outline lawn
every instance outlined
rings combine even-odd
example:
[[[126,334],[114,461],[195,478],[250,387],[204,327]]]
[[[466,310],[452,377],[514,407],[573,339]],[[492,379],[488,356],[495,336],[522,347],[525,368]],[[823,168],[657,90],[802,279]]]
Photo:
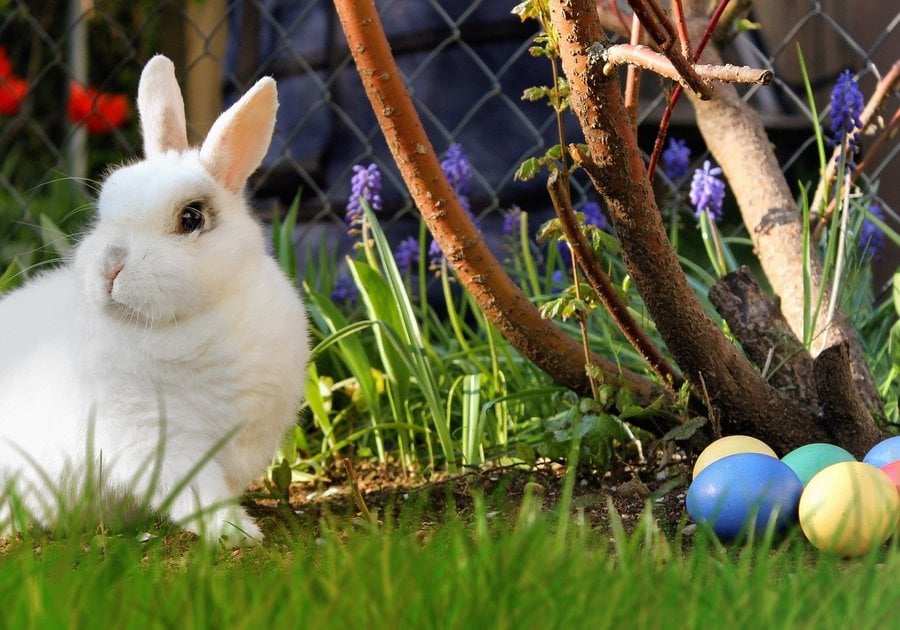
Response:
[[[373,525],[359,518],[324,517],[318,526],[290,531],[280,525],[261,546],[243,550],[210,550],[177,532],[140,542],[134,533],[102,536],[83,535],[59,541],[41,536],[8,543],[0,550],[0,578],[4,627],[111,627],[122,628],[299,626],[304,627],[618,627],[677,628],[740,627],[885,628],[900,610],[900,588],[890,576],[900,569],[900,553],[895,544],[852,562],[818,554],[796,534],[776,542],[760,541],[745,547],[724,547],[702,534],[665,536],[649,511],[627,528],[614,516],[607,526],[597,527],[579,516],[584,510],[540,509],[530,502],[500,506],[507,499],[473,490],[467,507],[444,511],[436,522],[423,503],[400,509],[399,516]]]

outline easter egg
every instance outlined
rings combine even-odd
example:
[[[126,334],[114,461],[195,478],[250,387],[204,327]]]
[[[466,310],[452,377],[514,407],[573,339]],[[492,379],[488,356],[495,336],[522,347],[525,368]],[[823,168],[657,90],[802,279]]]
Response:
[[[760,533],[765,531],[770,521],[774,521],[775,531],[782,531],[795,521],[802,488],[800,480],[791,468],[775,457],[759,453],[738,453],[721,458],[709,464],[694,478],[687,492],[686,503],[687,510],[692,519],[700,525],[708,525],[721,541],[735,541],[751,530]]]
[[[710,444],[701,452],[696,461],[693,470],[694,479],[707,466],[717,460],[733,454],[750,452],[765,454],[777,459],[777,456],[773,449],[757,438],[741,435],[731,435],[716,440]]]
[[[811,543],[820,550],[846,557],[857,557],[865,554],[884,543],[896,529],[900,515],[900,496],[887,474],[870,464],[859,462],[841,462],[825,468],[811,479],[803,491],[799,506],[799,518],[802,530]]]
[[[810,481],[813,476],[825,468],[835,463],[856,461],[852,454],[842,448],[835,445],[824,443],[812,443],[800,447],[783,456],[782,461],[793,469],[800,479],[804,486]]]
[[[900,460],[898,460],[880,467],[880,468],[890,479],[900,494]],[[898,528],[900,528],[900,521],[898,521]]]
[[[900,436],[895,436],[880,442],[871,448],[865,456],[863,461],[876,467],[880,467],[891,462],[900,460]]]
[[[900,493],[900,459],[881,466],[880,468],[891,480]]]

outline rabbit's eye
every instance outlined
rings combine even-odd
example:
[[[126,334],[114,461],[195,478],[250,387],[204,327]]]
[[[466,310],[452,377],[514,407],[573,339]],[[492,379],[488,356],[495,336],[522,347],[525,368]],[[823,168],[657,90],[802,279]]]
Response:
[[[184,206],[180,211],[178,229],[179,233],[186,234],[200,230],[204,224],[204,216],[201,202],[193,202]]]

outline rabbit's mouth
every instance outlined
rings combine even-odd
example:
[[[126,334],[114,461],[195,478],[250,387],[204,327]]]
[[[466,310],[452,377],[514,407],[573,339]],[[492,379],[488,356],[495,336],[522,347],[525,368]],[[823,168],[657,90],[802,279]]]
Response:
[[[127,325],[143,328],[149,328],[158,326],[160,322],[160,318],[146,313],[141,310],[123,302],[118,301],[111,296],[107,296],[107,298],[104,308],[105,313],[111,317]]]

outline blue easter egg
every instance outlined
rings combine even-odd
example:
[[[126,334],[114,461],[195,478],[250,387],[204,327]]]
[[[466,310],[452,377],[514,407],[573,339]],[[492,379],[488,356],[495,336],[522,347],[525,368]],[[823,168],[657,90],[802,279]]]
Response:
[[[892,462],[900,460],[900,436],[895,436],[880,442],[871,448],[865,456],[863,462],[867,463],[879,468]]]
[[[797,520],[798,506],[803,485],[795,472],[781,460],[758,453],[739,453],[719,459],[703,469],[690,485],[686,499],[687,512],[696,523],[710,527],[718,538],[724,542],[737,540],[751,530],[759,534],[765,531],[770,519],[774,519],[775,530],[780,533]]]

